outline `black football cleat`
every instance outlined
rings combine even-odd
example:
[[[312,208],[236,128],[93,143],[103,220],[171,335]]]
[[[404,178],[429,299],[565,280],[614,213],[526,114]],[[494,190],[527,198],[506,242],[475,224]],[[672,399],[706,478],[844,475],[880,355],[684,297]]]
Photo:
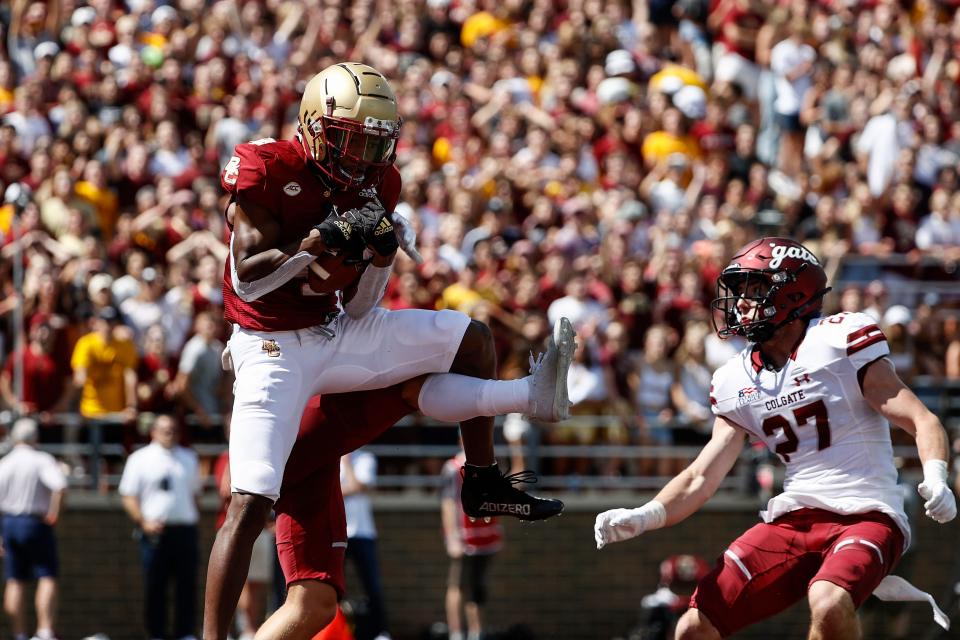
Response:
[[[539,498],[518,489],[514,485],[522,483],[534,484],[537,480],[533,471],[528,470],[506,475],[501,472],[496,464],[486,467],[473,466],[468,464],[461,469],[463,480],[461,495],[461,501],[465,514],[472,518],[486,518],[498,516],[512,517],[525,521],[543,520],[561,513],[565,505],[560,500]]]

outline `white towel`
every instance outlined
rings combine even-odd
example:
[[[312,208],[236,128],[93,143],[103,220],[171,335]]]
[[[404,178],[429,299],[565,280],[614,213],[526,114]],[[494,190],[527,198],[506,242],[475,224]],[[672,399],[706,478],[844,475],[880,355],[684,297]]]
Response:
[[[936,623],[946,630],[950,629],[950,621],[947,615],[938,606],[934,598],[929,594],[920,590],[901,577],[893,575],[888,575],[881,582],[872,594],[883,601],[927,601],[933,609],[933,616]]]

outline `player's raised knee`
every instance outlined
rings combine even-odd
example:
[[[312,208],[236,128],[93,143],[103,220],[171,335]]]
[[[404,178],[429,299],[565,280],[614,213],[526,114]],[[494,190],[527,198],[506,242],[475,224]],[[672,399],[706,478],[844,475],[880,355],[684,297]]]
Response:
[[[471,320],[464,335],[460,348],[454,361],[453,371],[466,374],[489,375],[495,370],[496,362],[495,347],[492,333],[490,329],[485,323],[475,320]]]
[[[675,640],[718,640],[722,637],[710,621],[699,609],[691,608],[679,619],[676,629]]]
[[[823,624],[829,627],[839,625],[844,625],[857,614],[851,595],[843,588],[833,583],[821,580],[812,584],[808,592],[808,598],[812,620]]]

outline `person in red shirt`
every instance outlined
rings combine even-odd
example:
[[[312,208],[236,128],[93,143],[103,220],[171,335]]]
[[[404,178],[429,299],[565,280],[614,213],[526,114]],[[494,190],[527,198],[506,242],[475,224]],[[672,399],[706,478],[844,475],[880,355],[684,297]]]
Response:
[[[56,336],[51,326],[47,322],[39,321],[31,323],[28,344],[24,350],[8,359],[0,375],[0,394],[6,404],[22,415],[53,412],[64,405],[69,391],[63,369],[57,363],[53,354]],[[15,367],[19,361],[23,368],[23,388],[19,399],[14,392]]]
[[[487,589],[487,574],[492,556],[503,547],[503,530],[495,518],[472,519],[465,514],[457,498],[462,487],[462,479],[460,471],[465,459],[462,452],[446,462],[442,470],[441,503],[441,514],[446,551],[450,559],[450,566],[445,603],[450,640],[479,640],[483,632],[481,608],[486,603]],[[461,606],[466,619],[467,634],[463,633]]]
[[[263,139],[237,146],[221,175],[221,184],[231,197],[227,210],[231,249],[224,273],[224,317],[234,325],[224,361],[232,364],[236,379],[230,441],[230,471],[234,496],[209,558],[203,636],[211,640],[225,638],[252,547],[280,490],[284,469],[296,438],[296,428],[310,396],[385,388],[408,380],[403,392],[407,405],[441,421],[460,422],[468,459],[463,497],[466,511],[477,518],[503,514],[534,521],[559,514],[563,503],[520,492],[498,469],[493,453],[493,415],[520,411],[542,421],[558,421],[569,414],[565,375],[573,353],[574,334],[569,322],[559,318],[551,343],[530,377],[511,381],[488,380],[497,371],[491,330],[458,311],[388,310],[378,307],[401,241],[407,254],[416,257],[412,228],[393,212],[400,197],[400,175],[393,163],[401,123],[396,98],[386,79],[372,67],[354,62],[329,66],[306,84],[298,113],[299,129],[293,140]]]

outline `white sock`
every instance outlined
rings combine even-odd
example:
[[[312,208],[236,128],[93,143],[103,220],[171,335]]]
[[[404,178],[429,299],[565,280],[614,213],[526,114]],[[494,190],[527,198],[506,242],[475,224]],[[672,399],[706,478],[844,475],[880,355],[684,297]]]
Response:
[[[463,640],[464,637],[462,632],[450,632],[448,636],[448,640]]]
[[[488,380],[455,374],[446,373],[430,375],[422,386],[418,400],[419,409],[425,416],[447,422],[457,422],[480,416],[494,416],[509,413],[522,413],[528,410],[530,388],[527,378],[512,380]]]
[[[40,629],[38,628],[36,632],[35,637],[41,640],[54,640],[55,636],[52,629]]]

